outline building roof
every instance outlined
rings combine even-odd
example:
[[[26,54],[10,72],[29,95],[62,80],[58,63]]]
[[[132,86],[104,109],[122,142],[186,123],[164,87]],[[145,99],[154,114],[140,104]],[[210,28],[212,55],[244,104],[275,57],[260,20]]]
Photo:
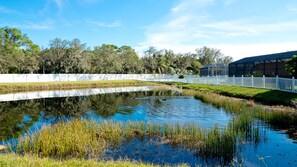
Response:
[[[225,68],[229,66],[222,63],[219,64],[210,64],[202,67],[199,69],[204,69],[214,67],[216,67]]]
[[[292,57],[294,56],[292,55],[297,55],[297,51],[290,51],[286,52],[278,53],[263,55],[259,56],[247,57],[231,63],[229,64],[238,64],[249,63],[263,61],[269,60],[273,60],[290,59]]]

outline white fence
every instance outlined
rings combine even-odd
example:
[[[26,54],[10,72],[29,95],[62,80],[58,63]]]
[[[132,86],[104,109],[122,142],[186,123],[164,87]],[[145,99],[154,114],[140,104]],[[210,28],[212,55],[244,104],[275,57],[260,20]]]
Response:
[[[200,84],[208,84],[221,85],[240,86],[247,87],[262,88],[267,89],[278,90],[282,91],[289,92],[297,93],[297,79],[293,78],[268,77],[262,76],[264,77],[230,77],[226,76],[212,77],[201,77],[192,75],[188,75],[183,79],[178,79],[178,77],[175,77],[174,79],[167,76],[160,76],[160,78],[152,79],[151,78],[152,81],[173,82],[195,83]]]
[[[144,81],[167,82],[173,82],[194,83],[207,84],[224,85],[228,85],[250,87],[261,88],[278,90],[282,91],[291,92],[297,93],[297,80],[293,78],[265,77],[229,77],[225,76],[215,77],[200,77],[196,75],[185,75],[183,79],[179,79],[178,75],[152,74],[0,74],[0,83],[12,83],[35,82],[46,82],[69,81],[86,81],[109,80],[140,80]]]

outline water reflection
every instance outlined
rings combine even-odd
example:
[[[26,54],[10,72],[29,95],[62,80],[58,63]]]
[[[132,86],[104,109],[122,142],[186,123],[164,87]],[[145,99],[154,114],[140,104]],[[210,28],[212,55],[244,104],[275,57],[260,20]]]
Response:
[[[23,92],[6,94],[0,94],[0,102],[5,101],[11,101],[26,100],[33,99],[50,98],[65,97],[84,96],[100,94],[115,93],[127,92],[148,91],[158,88],[162,88],[161,87],[155,86],[140,86],[136,87],[125,87],[105,88],[85,89],[62,90],[60,90],[39,91]]]
[[[84,96],[65,97],[55,98],[46,98],[31,100],[0,102],[0,137],[3,139],[8,139],[12,137],[17,137],[27,130],[34,131],[41,128],[44,125],[52,124],[62,120],[66,120],[76,118],[103,120],[109,119],[110,120],[131,121],[147,121],[159,123],[195,123],[207,128],[212,128],[216,123],[221,127],[227,125],[232,116],[228,114],[222,109],[218,109],[212,106],[199,101],[190,96],[182,96],[181,91],[163,90],[158,90],[156,91],[128,92],[103,94]],[[130,90],[135,90],[135,88]]]

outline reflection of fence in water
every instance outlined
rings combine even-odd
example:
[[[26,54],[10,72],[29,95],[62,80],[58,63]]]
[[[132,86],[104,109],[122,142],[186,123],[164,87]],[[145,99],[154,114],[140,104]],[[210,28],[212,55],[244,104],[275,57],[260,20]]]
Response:
[[[228,85],[241,86],[250,87],[272,89],[277,90],[297,93],[297,80],[293,78],[265,77],[229,77],[225,76],[211,77],[200,77],[197,75],[185,75],[183,79],[179,79],[179,75],[153,74],[0,74],[0,83],[5,83],[28,82],[47,82],[70,81],[87,81],[110,80],[140,80],[144,81],[167,82],[172,82],[195,83],[205,84]]]

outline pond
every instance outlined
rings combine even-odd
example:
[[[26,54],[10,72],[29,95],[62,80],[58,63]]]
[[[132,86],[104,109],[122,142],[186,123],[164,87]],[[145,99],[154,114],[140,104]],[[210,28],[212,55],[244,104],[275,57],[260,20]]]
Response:
[[[52,91],[27,92],[21,93],[0,95],[0,131],[1,143],[17,141],[18,137],[28,131],[32,132],[37,131],[43,126],[54,124],[60,121],[70,120],[75,118],[79,118],[87,120],[92,119],[98,121],[107,120],[127,122],[128,121],[136,121],[151,122],[159,124],[196,124],[206,129],[210,129],[217,125],[221,129],[227,126],[228,124],[235,116],[222,109],[217,108],[196,99],[192,96],[186,96],[179,90],[156,87],[148,87],[103,88],[99,89],[74,90]],[[297,166],[297,143],[284,134],[259,121],[255,121],[252,125],[259,130],[260,138],[258,142],[251,142],[239,143],[233,156],[227,160],[223,160],[203,157],[191,150],[181,147],[171,145],[158,140],[146,139],[134,139],[117,148],[110,148],[102,158],[105,159],[116,159],[126,157],[130,159],[157,164],[175,164],[186,163],[193,166],[197,164],[206,165],[229,165],[232,163],[247,166]]]

